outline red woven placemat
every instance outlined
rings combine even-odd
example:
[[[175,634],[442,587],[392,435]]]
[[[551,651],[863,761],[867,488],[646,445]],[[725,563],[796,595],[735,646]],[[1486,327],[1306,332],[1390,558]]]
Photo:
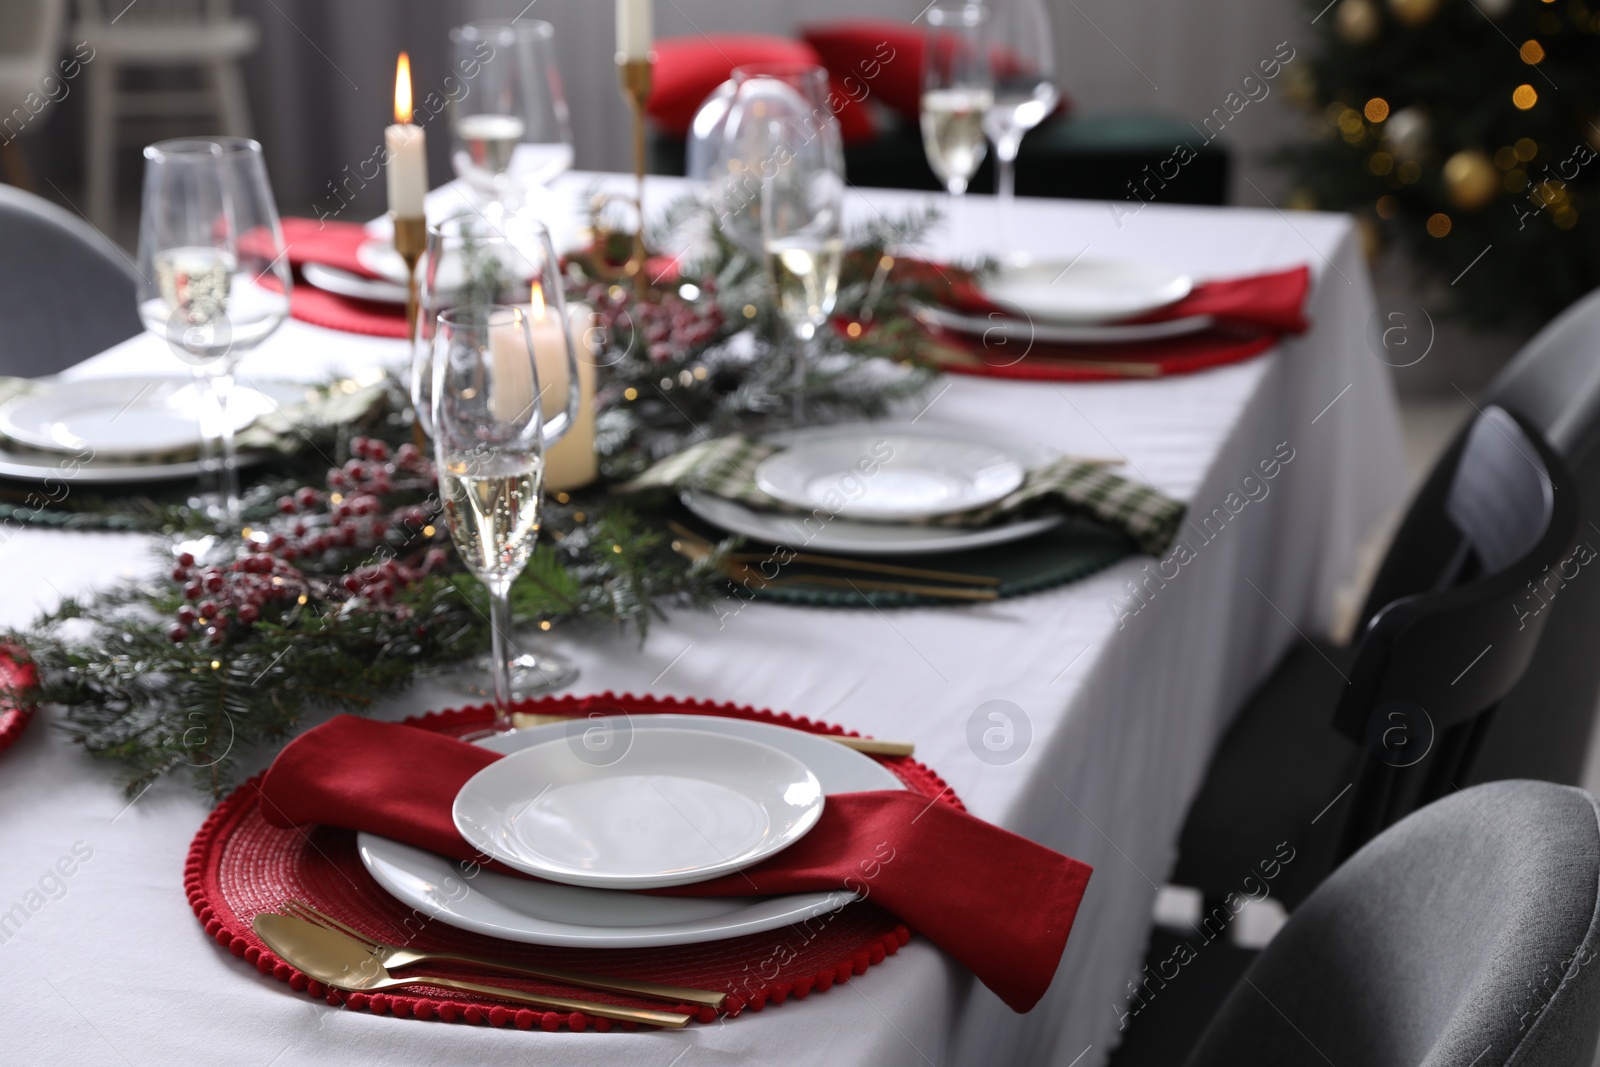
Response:
[[[273,954],[250,930],[253,917],[298,898],[381,940],[414,948],[492,955],[540,966],[583,970],[728,992],[727,1016],[827,990],[897,952],[912,932],[889,913],[864,901],[780,930],[694,945],[635,949],[581,949],[524,945],[457,930],[395,900],[368,875],[357,856],[354,832],[321,826],[306,832],[269,826],[259,812],[258,777],[244,784],[220,804],[194,837],[185,870],[185,885],[192,908],[209,935],[262,972],[331,1004],[406,1017],[548,1030],[612,1030],[612,1023],[580,1013],[547,1012],[415,987],[392,993],[346,993],[312,980]],[[840,728],[785,714],[736,705],[608,694],[525,701],[516,710],[555,715],[689,713],[765,721],[817,733],[845,733]],[[880,761],[912,789],[962,810],[962,804],[934,772],[912,759],[897,758]],[[484,706],[429,714],[406,721],[414,725],[456,735],[484,726],[492,715]],[[490,982],[515,988],[643,1007],[662,1007],[659,1003],[494,974]],[[678,1007],[705,1023],[716,1020],[711,1008]],[[469,973],[440,966],[428,970],[465,977]]]
[[[0,646],[0,751],[14,744],[34,715],[36,709],[27,693],[37,682],[36,668],[16,646]]]

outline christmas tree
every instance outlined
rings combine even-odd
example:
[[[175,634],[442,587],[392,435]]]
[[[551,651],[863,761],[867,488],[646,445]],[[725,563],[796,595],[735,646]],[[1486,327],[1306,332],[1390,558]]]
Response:
[[[1600,3],[1589,0],[1310,0],[1322,44],[1308,66],[1296,65],[1292,94],[1308,108],[1309,137],[1281,153],[1295,180],[1290,205],[1356,213],[1370,248],[1395,241],[1438,282],[1453,309],[1471,322],[1498,327],[1536,326],[1600,283],[1600,15]]]

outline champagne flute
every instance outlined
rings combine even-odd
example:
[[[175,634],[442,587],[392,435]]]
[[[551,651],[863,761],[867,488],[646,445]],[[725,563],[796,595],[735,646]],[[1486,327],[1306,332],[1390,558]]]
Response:
[[[995,85],[993,103],[983,117],[983,129],[993,143],[997,162],[997,192],[1001,216],[1002,246],[1009,254],[1014,244],[1012,224],[1015,192],[1015,163],[1023,137],[1056,108],[1060,95],[1053,80],[1055,67],[1051,22],[1042,0],[990,0],[990,17],[987,38]]]
[[[456,308],[500,304],[517,306],[526,313],[541,385],[542,442],[546,449],[564,437],[576,419],[580,395],[576,345],[571,342],[570,320],[562,291],[559,264],[547,228],[525,212],[497,221],[471,211],[431,224],[420,285],[419,339],[413,351],[411,390],[416,416],[429,436],[438,436],[432,420],[438,330],[442,315]],[[568,659],[523,637],[509,667],[509,697],[521,699],[564,687],[577,678],[579,668]],[[479,661],[461,678],[462,689],[475,695],[491,695],[477,678],[494,670],[494,663]]]
[[[754,64],[736,68],[732,74],[733,89],[712,189],[726,233],[763,257],[780,313],[791,334],[795,424],[803,424],[806,351],[819,328],[827,323],[835,305],[843,248],[844,152],[838,123],[830,104],[827,71],[812,65]]]
[[[544,447],[535,340],[527,307],[490,304],[457,306],[438,315],[434,337],[434,435],[439,483],[448,529],[462,562],[489,589],[493,696],[496,715],[491,735],[512,730],[509,662],[506,651],[510,627],[509,587],[528,562],[537,538]]]
[[[468,91],[451,101],[452,161],[456,174],[480,195],[490,215],[510,215],[520,207],[533,187],[543,185],[571,167],[573,151],[569,117],[554,52],[553,27],[546,21],[521,19],[476,21],[453,29],[450,35],[459,71],[472,73]]]
[[[964,193],[987,151],[983,128],[984,117],[994,104],[994,86],[985,34],[990,12],[982,4],[967,3],[935,3],[924,12],[928,27],[925,49],[920,121],[925,153],[934,172],[944,184],[951,197],[953,236],[958,230],[958,198]]]
[[[280,226],[259,143],[241,137],[161,141],[144,149],[146,165],[138,254],[140,318],[147,329],[165,339],[173,352],[192,367],[201,391],[202,495],[193,502],[224,530],[239,526],[239,491],[234,436],[238,418],[229,408],[239,358],[269,337],[288,316],[291,277]]]

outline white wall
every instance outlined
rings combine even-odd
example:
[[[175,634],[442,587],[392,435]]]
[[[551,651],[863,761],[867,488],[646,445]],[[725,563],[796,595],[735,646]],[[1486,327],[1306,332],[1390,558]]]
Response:
[[[1085,111],[1156,111],[1197,123],[1285,40],[1305,59],[1314,32],[1307,9],[1295,0],[1047,0],[1055,26],[1059,71],[1063,86]],[[537,0],[525,16],[551,21],[556,30],[561,70],[573,116],[579,168],[622,170],[630,166],[627,111],[620,98],[611,59],[614,44],[613,5],[607,0]],[[801,24],[840,18],[869,17],[910,20],[922,10],[924,0],[656,0],[655,17],[658,36],[737,32],[789,35]],[[1293,132],[1295,111],[1286,106],[1280,80],[1260,104],[1250,104],[1232,121],[1223,137],[1234,147],[1245,177],[1270,194],[1281,188],[1282,181],[1251,158]],[[528,0],[467,0],[474,17],[510,17],[525,9]],[[1261,197],[1236,176],[1235,201],[1260,204]]]

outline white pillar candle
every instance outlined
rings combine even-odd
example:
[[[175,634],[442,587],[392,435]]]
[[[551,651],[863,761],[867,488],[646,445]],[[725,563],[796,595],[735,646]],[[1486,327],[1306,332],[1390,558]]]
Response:
[[[427,189],[427,176],[425,135],[421,128],[412,124],[412,93],[408,54],[402,52],[397,62],[395,90],[395,124],[385,129],[387,190],[390,213],[401,218],[419,218],[424,216],[424,199]]]
[[[620,60],[642,60],[648,58],[653,35],[651,0],[616,0],[616,19],[617,53]]]
[[[568,310],[570,333],[577,362],[579,393],[579,406],[572,428],[547,452],[544,481],[545,489],[552,492],[582,487],[594,481],[599,474],[595,446],[595,385],[597,352],[593,310],[583,304],[572,304]],[[556,385],[545,387],[544,411],[547,417],[564,411],[567,398],[567,369],[563,358],[558,372],[553,366],[549,372]],[[545,382],[545,362],[540,362],[541,383]]]

